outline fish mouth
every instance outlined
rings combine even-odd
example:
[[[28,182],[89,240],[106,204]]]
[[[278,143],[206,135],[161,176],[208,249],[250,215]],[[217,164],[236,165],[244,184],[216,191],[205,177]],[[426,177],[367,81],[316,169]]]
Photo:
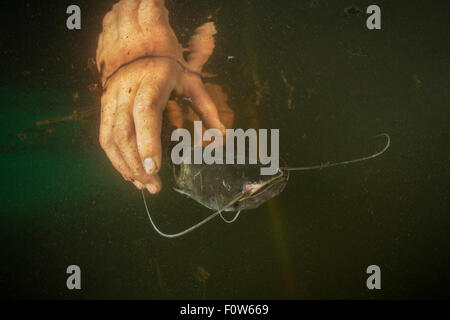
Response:
[[[265,194],[269,198],[264,200],[268,200],[281,192],[289,177],[289,171],[279,169],[277,173],[271,177],[266,181],[260,183],[254,184],[245,184],[244,189],[245,195],[244,193],[243,197],[238,201],[241,202],[252,199],[263,198]],[[283,184],[281,190],[271,190],[274,189],[280,189],[274,187],[280,184]]]

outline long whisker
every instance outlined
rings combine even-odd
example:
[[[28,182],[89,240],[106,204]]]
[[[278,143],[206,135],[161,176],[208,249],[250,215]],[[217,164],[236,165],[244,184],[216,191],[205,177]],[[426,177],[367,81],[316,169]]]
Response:
[[[299,167],[287,167],[281,168],[282,170],[291,171],[302,171],[320,169],[332,167],[341,166],[349,164],[363,161],[375,158],[383,154],[390,146],[390,137],[387,133],[383,133],[372,137],[375,138],[383,136],[387,139],[387,141],[385,147],[380,151],[371,155],[364,157],[346,161],[341,162],[324,164],[311,166]]]
[[[221,212],[230,207],[242,198],[245,193],[244,191],[237,195],[227,204],[225,206],[196,224],[180,232],[173,234],[168,234],[161,231],[155,224],[150,214],[147,204],[145,195],[144,190],[141,190],[147,215],[153,227],[157,233],[164,237],[169,238],[174,238],[182,236],[198,228],[202,225],[216,217],[221,214]],[[238,213],[231,222],[235,220],[239,214]]]
[[[240,214],[240,211],[238,211],[233,218],[229,220],[224,217],[223,213],[220,213],[220,217],[221,217],[223,221],[230,224],[236,221]]]

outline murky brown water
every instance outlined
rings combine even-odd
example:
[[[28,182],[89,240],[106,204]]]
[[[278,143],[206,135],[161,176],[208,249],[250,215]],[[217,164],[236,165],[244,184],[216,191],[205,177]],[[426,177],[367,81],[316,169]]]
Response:
[[[235,1],[203,0],[184,4],[170,0],[171,22],[181,41],[186,41],[193,29],[212,14],[218,27],[217,48],[207,68],[228,94],[237,117],[236,125],[242,127],[280,128],[281,157],[290,165],[305,165],[350,159],[380,148],[370,137],[385,131],[391,135],[392,147],[380,158],[352,166],[293,174],[283,194],[254,211],[243,212],[237,222],[229,226],[218,220],[185,237],[173,240],[162,239],[150,227],[139,192],[116,173],[97,144],[98,101],[88,93],[89,74],[86,68],[87,58],[94,55],[101,18],[114,1],[78,1],[83,13],[82,31],[65,31],[65,5],[48,1],[38,4],[19,1],[20,10],[5,14],[1,53],[6,70],[2,72],[0,86],[0,167],[2,171],[0,229],[0,295],[18,298],[222,298],[226,299],[253,298],[393,298],[448,297],[449,290],[448,229],[448,147],[449,63],[448,6],[445,2],[377,1],[382,10],[382,31],[368,31],[365,26],[367,1]],[[165,229],[179,229],[208,214],[208,210],[170,190],[171,172],[163,171],[164,191],[150,200],[156,218]],[[76,293],[65,288],[67,265],[76,264],[82,268],[82,290]],[[382,290],[377,292],[366,290],[366,268],[375,263],[382,269]],[[88,112],[83,120],[36,126],[36,121],[72,115],[74,109]],[[363,11],[345,9],[351,5]]]

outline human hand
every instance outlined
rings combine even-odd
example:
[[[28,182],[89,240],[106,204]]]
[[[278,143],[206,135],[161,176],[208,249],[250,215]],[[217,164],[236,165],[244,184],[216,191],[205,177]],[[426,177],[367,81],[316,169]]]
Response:
[[[161,188],[161,182],[157,174],[161,165],[161,140],[162,114],[170,94],[177,82],[177,76],[180,72],[178,66],[170,61],[156,58],[137,61],[120,69],[109,81],[107,90],[103,94],[101,102],[102,106],[100,132],[100,143],[116,170],[120,172],[125,179],[134,183],[137,188],[141,189],[145,187],[152,193],[158,193]]]
[[[171,92],[175,90],[177,94],[186,96],[192,100],[192,106],[206,127],[219,129],[223,132],[225,128],[220,120],[217,108],[204,86],[200,77],[203,65],[212,53],[214,48],[214,35],[216,31],[212,22],[207,23],[197,29],[189,44],[190,55],[187,63],[182,56],[182,50],[168,22],[167,13],[162,0],[122,0],[104,17],[104,29],[99,38],[99,45],[97,51],[97,62],[102,78],[102,84],[105,90],[102,96],[102,112],[100,130],[100,143],[114,166],[126,180],[132,181],[139,190],[145,187],[153,194],[161,190],[161,182],[157,174],[161,166],[161,140],[162,114]]]

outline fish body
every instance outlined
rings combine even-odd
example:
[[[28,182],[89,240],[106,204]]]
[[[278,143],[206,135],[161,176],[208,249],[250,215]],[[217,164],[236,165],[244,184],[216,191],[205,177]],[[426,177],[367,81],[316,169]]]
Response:
[[[258,207],[265,202],[280,194],[284,189],[287,183],[289,176],[289,172],[281,169],[274,175],[260,175],[261,164],[187,164],[183,163],[174,167],[174,177],[177,187],[175,190],[186,195],[204,206],[212,210],[235,211],[253,209]],[[231,206],[227,206],[238,194],[242,194],[241,198]]]
[[[158,228],[152,218],[146,201],[144,190],[142,194],[144,203],[149,220],[156,232],[167,238],[176,238],[189,233],[215,218],[219,216],[227,223],[234,223],[242,210],[254,209],[281,193],[284,189],[289,178],[289,171],[296,171],[318,170],[326,168],[341,166],[364,161],[378,157],[390,147],[390,135],[383,133],[374,137],[384,137],[387,141],[382,150],[367,156],[345,161],[308,166],[296,167],[282,167],[273,175],[261,175],[261,164],[192,164],[192,162],[182,161],[180,165],[173,165],[174,180],[177,186],[175,190],[191,198],[206,207],[216,211],[206,218],[182,231],[175,233],[165,233]],[[223,211],[236,211],[235,217],[230,220],[221,215]],[[234,163],[237,163],[236,156]]]

